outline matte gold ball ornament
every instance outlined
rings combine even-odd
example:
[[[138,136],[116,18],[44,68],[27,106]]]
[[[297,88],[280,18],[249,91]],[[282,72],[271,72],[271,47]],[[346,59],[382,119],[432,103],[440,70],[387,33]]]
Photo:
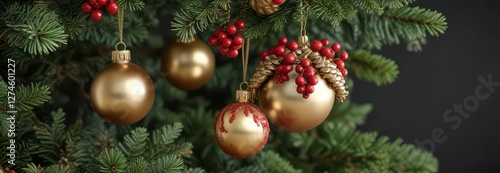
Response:
[[[215,123],[214,124],[214,132],[217,144],[227,154],[235,158],[244,159],[251,157],[260,152],[264,147],[267,142],[270,128],[266,117],[259,107],[249,102],[251,96],[249,91],[238,90],[236,96],[237,102],[226,106],[217,114]]]
[[[345,70],[343,62],[338,64],[336,63],[340,58],[334,58],[335,51],[340,51],[337,42],[334,49],[327,48],[328,40],[323,39],[322,41],[315,40],[311,45],[306,35],[299,37],[298,43],[293,41],[288,42],[286,38],[280,38],[279,44],[269,51],[261,53],[261,61],[255,73],[251,79],[250,86],[251,91],[258,97],[261,108],[272,124],[281,129],[291,132],[302,132],[310,130],[322,123],[329,115],[333,107],[335,99],[341,102],[346,98],[349,93],[345,84],[344,76],[341,70]],[[344,56],[348,54],[343,52]]]
[[[215,61],[213,52],[206,43],[199,39],[185,40],[177,39],[177,40],[165,46],[162,53],[161,67],[168,81],[177,88],[188,91],[198,89],[204,86],[211,78],[214,72],[215,66]]]
[[[103,69],[94,76],[90,89],[91,101],[92,106],[99,116],[109,123],[117,125],[130,125],[140,120],[146,116],[151,109],[155,96],[154,84],[148,73],[143,70],[142,68],[131,62],[130,51],[126,50],[120,51],[112,51],[112,63]]]

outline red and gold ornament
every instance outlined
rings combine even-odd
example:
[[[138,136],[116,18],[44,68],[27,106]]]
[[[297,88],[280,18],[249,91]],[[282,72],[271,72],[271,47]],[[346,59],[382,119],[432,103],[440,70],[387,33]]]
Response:
[[[250,102],[251,96],[249,91],[237,90],[236,95],[236,103],[233,103],[226,106],[217,114],[215,123],[214,124],[214,132],[217,143],[222,150],[227,154],[235,158],[244,159],[251,157],[260,152],[264,147],[267,142],[270,129],[266,116],[258,106]]]
[[[341,52],[337,58],[334,58],[335,50],[340,51],[340,44],[334,43],[331,48],[328,47],[329,43],[328,39],[314,40],[310,44],[306,36],[301,36],[298,43],[294,41],[286,42],[289,40],[284,37],[280,38],[276,47],[260,54],[261,61],[257,70],[251,80],[250,87],[253,92],[258,96],[261,108],[268,118],[270,122],[279,128],[292,132],[301,132],[310,130],[323,122],[328,116],[333,106],[335,98],[342,102],[348,94],[346,89],[344,77],[347,73],[342,59],[347,57],[347,52]],[[283,54],[281,47],[286,47]]]

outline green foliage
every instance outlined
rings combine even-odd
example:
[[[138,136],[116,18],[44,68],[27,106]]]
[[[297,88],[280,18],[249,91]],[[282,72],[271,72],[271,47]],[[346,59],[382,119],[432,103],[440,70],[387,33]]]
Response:
[[[146,129],[141,127],[139,127],[135,129],[129,134],[124,137],[124,142],[122,143],[118,143],[118,147],[124,155],[128,160],[133,161],[137,159],[143,155],[146,149],[145,147],[147,143],[148,134]]]
[[[55,51],[63,44],[66,44],[68,35],[65,32],[65,27],[60,22],[57,15],[53,12],[47,11],[34,6],[24,5],[17,3],[13,3],[6,7],[0,14],[0,29],[4,31],[0,35],[4,35],[5,39],[10,46],[15,46],[21,48],[25,52],[35,55],[48,54]]]
[[[121,7],[126,9],[130,9],[132,11],[142,10],[144,8],[145,4],[143,1],[144,0],[118,0],[120,1],[116,1],[120,8]]]
[[[360,104],[352,103],[350,99],[348,99],[343,101],[342,103],[338,102],[335,103],[333,108],[329,116],[330,117],[335,121],[341,122],[351,127],[356,127],[356,125],[363,125],[367,115],[371,112],[372,108],[372,104]]]
[[[139,173],[146,172],[148,169],[149,163],[145,161],[143,157],[138,157],[140,158],[135,159],[132,163],[128,164],[126,173],[127,172],[130,173],[135,173],[135,172]]]
[[[116,173],[121,173],[125,172],[125,169],[127,165],[126,163],[127,161],[126,157],[117,149],[112,149],[110,150],[106,150],[100,154],[98,158],[96,159],[98,160],[100,164],[100,168],[99,169],[101,173],[113,173],[118,172]]]
[[[368,51],[360,49],[352,52],[349,54],[350,58],[349,64],[350,70],[354,72],[358,78],[368,81],[372,82],[379,86],[385,84],[389,84],[395,81],[399,73],[398,67],[394,61],[386,58],[380,55],[372,54]]]
[[[21,111],[28,111],[33,108],[37,106],[42,104],[50,99],[50,93],[52,93],[48,90],[50,89],[48,86],[42,85],[39,83],[31,83],[31,85],[27,86],[24,85],[18,86],[12,94],[8,94],[15,97],[15,101],[14,105],[16,110]],[[3,102],[0,106],[0,112],[2,112],[10,108],[10,105],[8,105],[8,102]],[[1,85],[2,91],[0,91],[1,92],[5,92],[7,88],[7,86],[5,85]],[[6,93],[5,95],[2,96],[6,96]],[[6,100],[8,99],[3,98]]]
[[[154,162],[152,163],[150,168],[151,168],[149,172],[151,173],[164,172],[180,172],[184,169],[183,165],[183,161],[179,158],[174,156],[166,156],[164,157],[159,158]]]
[[[258,163],[260,165],[266,170],[266,172],[272,173],[277,172],[296,173],[300,173],[303,171],[294,168],[290,163],[290,162],[284,159],[277,153],[270,151],[266,151],[259,154]]]
[[[39,123],[35,128],[36,132],[36,136],[40,143],[40,148],[39,148],[41,156],[47,161],[53,164],[58,163],[60,157],[60,153],[63,149],[63,145],[66,139],[65,130],[65,126],[64,122],[65,118],[65,113],[60,109],[56,112],[51,113],[52,124],[43,123]]]
[[[185,142],[178,143],[174,143],[174,140],[179,137],[183,127],[184,126],[180,123],[177,122],[172,125],[168,125],[154,131],[153,132],[151,137],[151,141],[147,147],[148,149],[146,152],[146,157],[148,161],[152,161],[165,155],[171,155],[188,156],[191,154],[192,144]]]
[[[223,1],[215,1],[209,2],[206,0],[193,0],[189,1],[184,1],[181,5],[179,9],[175,14],[171,25],[172,29],[176,36],[182,39],[187,39],[192,38],[196,34],[196,30],[203,31],[212,23],[215,23],[215,21],[218,17],[217,14],[219,10],[217,7],[223,5],[221,6],[226,6]]]

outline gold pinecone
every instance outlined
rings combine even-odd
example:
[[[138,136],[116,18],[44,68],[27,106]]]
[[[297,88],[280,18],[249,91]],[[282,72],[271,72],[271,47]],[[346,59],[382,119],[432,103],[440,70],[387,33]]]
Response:
[[[281,4],[277,5],[276,5],[271,1],[273,0],[248,0],[250,1],[250,5],[254,11],[255,10],[258,14],[265,15],[269,15],[279,10],[279,5],[283,4],[287,0],[283,0]]]

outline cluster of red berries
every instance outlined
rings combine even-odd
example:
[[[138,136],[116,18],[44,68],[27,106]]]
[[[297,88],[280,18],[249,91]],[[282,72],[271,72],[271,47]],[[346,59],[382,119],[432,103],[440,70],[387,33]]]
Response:
[[[316,70],[312,65],[311,67],[311,62],[309,58],[303,58],[300,63],[300,64],[296,65],[295,70],[299,75],[297,77],[295,81],[295,82],[297,86],[296,92],[303,95],[303,98],[307,99],[310,96],[308,95],[313,93],[315,89],[314,87],[319,81],[318,77],[316,75]]]
[[[277,5],[281,5],[283,2],[283,0],[273,0],[273,4]]]
[[[81,10],[82,8],[82,12],[89,14],[89,12],[91,17],[94,21],[98,21],[101,20],[102,17],[102,13],[101,8],[104,7],[109,14],[113,15],[117,13],[118,11],[118,6],[114,0],[88,0],[88,2],[84,2],[82,5]]]
[[[244,41],[242,36],[236,33],[239,29],[240,30],[244,29],[245,24],[242,20],[238,19],[239,20],[236,20],[234,24],[229,24],[225,27],[224,31],[222,28],[217,28],[214,33],[214,35],[210,36],[207,41],[209,45],[214,46],[218,46],[218,48],[221,54],[224,55],[228,56],[230,58],[236,58],[239,54],[238,50],[242,47]]]
[[[277,45],[267,51],[264,51],[259,54],[260,60],[264,61],[267,55],[275,55],[278,57],[282,57],[283,59],[283,64],[277,66],[276,69],[276,74],[275,79],[277,83],[282,83],[288,81],[289,79],[288,73],[290,73],[291,72],[296,61],[296,56],[292,53],[286,53],[286,48],[293,52],[294,51],[298,49],[298,43],[294,41],[288,42],[288,40],[286,37],[282,36],[279,40]]]
[[[329,41],[325,38],[320,41],[321,40],[315,40],[310,44],[310,48],[312,51],[319,52],[321,56],[331,59],[334,59],[334,62],[339,70],[341,71],[343,77],[344,76],[345,77],[348,73],[347,69],[345,69],[345,66],[344,61],[348,59],[348,53],[344,51],[340,52],[341,46],[338,42],[334,42],[331,46],[331,48],[328,47]],[[340,51],[339,56],[338,58],[334,58],[335,54],[338,53]]]

